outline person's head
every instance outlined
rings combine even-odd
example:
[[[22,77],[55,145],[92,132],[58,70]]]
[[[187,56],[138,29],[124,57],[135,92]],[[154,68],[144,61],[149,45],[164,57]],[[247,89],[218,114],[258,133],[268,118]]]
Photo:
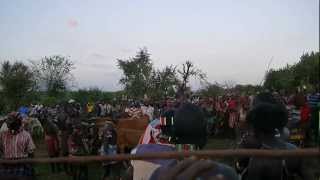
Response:
[[[285,125],[287,124],[288,120],[288,115],[286,109],[282,106],[277,104],[265,103],[261,103],[257,105],[248,113],[247,117],[247,121],[253,128],[254,132],[257,137],[263,136],[267,136],[274,137],[275,133],[276,133],[276,129],[281,130],[282,130]]]
[[[175,111],[173,124],[174,134],[176,141],[177,144],[193,144],[201,148],[206,144],[207,137],[206,130],[206,126],[207,124],[202,111],[199,107],[190,103],[186,103],[184,104],[183,104]]]
[[[252,105],[255,106],[260,105],[258,104],[264,103],[277,104],[278,102],[276,98],[271,94],[273,93],[267,92],[263,92],[261,93],[260,93],[254,98],[253,103]]]
[[[174,101],[171,99],[167,99],[165,103],[165,105],[169,108],[173,107],[174,105]]]
[[[8,114],[6,121],[7,127],[8,125],[8,129],[14,133],[18,131],[21,127],[23,118],[22,117],[20,113],[16,112],[12,112]]]
[[[143,103],[144,106],[149,106],[149,104],[150,104],[148,100],[145,100]]]

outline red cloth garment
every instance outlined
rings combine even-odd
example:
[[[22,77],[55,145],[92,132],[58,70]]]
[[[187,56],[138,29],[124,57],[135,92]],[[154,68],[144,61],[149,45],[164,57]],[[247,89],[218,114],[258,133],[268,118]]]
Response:
[[[235,110],[237,106],[237,104],[235,100],[232,100],[228,101],[228,109],[233,110]]]
[[[305,123],[309,122],[311,113],[310,107],[309,109],[308,105],[305,105],[301,107],[300,110],[300,121],[301,123]]]
[[[45,139],[47,146],[48,153],[49,157],[57,157],[59,154],[59,142],[57,137],[55,136],[46,135],[45,138]]]

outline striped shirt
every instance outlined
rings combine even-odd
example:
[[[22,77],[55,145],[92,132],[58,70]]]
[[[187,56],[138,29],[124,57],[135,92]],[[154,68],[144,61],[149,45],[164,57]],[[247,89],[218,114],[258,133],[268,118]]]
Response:
[[[7,159],[12,159],[27,158],[29,153],[31,153],[35,150],[35,146],[31,136],[27,131],[23,130],[22,130],[17,134],[13,134],[9,131],[1,132],[0,135],[0,150],[2,153],[2,158]]]
[[[311,108],[316,108],[318,104],[320,101],[320,94],[316,94],[308,96],[308,97],[307,100],[308,98],[308,103]]]

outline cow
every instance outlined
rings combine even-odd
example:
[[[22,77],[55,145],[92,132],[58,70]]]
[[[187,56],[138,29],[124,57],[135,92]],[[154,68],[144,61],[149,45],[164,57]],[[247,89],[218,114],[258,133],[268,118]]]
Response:
[[[149,122],[149,117],[147,116],[140,116],[142,117],[133,118],[129,118],[119,119],[119,120],[116,126],[118,137],[117,142],[120,152],[125,152],[125,149],[130,149],[135,147],[138,143],[140,138],[143,134]]]

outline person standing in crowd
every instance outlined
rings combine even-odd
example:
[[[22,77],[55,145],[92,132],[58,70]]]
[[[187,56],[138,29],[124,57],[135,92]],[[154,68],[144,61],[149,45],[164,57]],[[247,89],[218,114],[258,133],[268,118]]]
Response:
[[[109,123],[108,123],[103,127],[102,138],[102,144],[100,150],[100,155],[104,156],[107,155],[113,155],[117,154],[117,134],[113,124]],[[107,162],[103,163],[104,172],[103,179],[106,179],[110,177],[111,176],[119,176],[119,172],[117,170],[118,168],[117,163],[119,163],[120,162],[112,161],[111,162]]]
[[[54,158],[59,156],[59,147],[58,132],[58,128],[51,120],[47,120],[47,121],[44,126],[45,136],[45,141],[47,145],[48,156],[51,158]],[[52,173],[60,172],[60,167],[58,163],[52,163],[51,165],[51,169]]]
[[[314,141],[318,144],[320,144],[320,138],[319,140],[320,133],[319,135],[320,128],[320,124],[319,126],[320,120],[320,93],[315,91],[307,97],[308,104],[310,108],[311,112],[311,120],[310,125],[312,130],[313,138],[314,136]]]
[[[113,117],[112,116],[112,105],[109,103],[107,103],[106,106],[106,112],[107,116]]]
[[[93,115],[94,107],[93,103],[89,102],[86,104],[86,110],[89,118],[90,117]]]
[[[119,103],[116,103],[115,100],[112,104],[111,109],[111,113],[113,122],[117,122],[117,119],[120,117],[121,113],[121,107]]]
[[[24,118],[28,116],[29,114],[29,108],[26,106],[25,105],[21,106],[18,110],[18,112],[19,112],[21,117]]]
[[[311,111],[308,105],[307,105],[305,96],[303,94],[299,93],[294,96],[292,100],[292,105],[288,106],[289,114],[289,120],[288,124],[289,128],[292,132],[297,131],[294,133],[301,134],[303,138],[303,143],[310,140],[310,132],[309,134],[310,121]]]
[[[98,103],[94,103],[94,113],[95,117],[100,117],[101,115],[101,111],[100,102],[96,102]]]
[[[69,157],[70,156],[84,156],[89,154],[89,148],[87,139],[84,134],[82,125],[78,124],[76,125],[74,125],[73,132],[69,137],[68,140]],[[76,180],[88,180],[88,169],[87,165],[83,164],[77,165],[79,164],[75,164],[72,166],[73,172],[73,179]]]
[[[67,157],[69,155],[68,144],[68,139],[70,132],[70,128],[68,123],[67,125],[68,118],[67,109],[67,105],[62,105],[64,106],[60,106],[58,112],[59,112],[57,118],[57,124],[59,131],[59,139],[60,145],[59,145],[61,153],[61,154],[63,157]],[[70,173],[70,170],[68,164],[65,163],[64,166],[64,170],[66,173]]]
[[[1,158],[9,160],[18,159],[23,159],[33,157],[33,155],[35,148],[31,135],[26,131],[21,128],[22,122],[22,116],[17,112],[11,112],[7,117],[6,121],[8,128],[8,130],[0,133],[0,146]],[[0,179],[19,179],[30,180],[34,179],[34,171],[32,165],[28,164],[16,164],[12,165],[6,164],[0,164]]]
[[[101,102],[99,105],[100,109],[100,115],[101,117],[105,117],[107,114],[107,106],[105,102]]]
[[[270,96],[262,94],[261,98],[257,97],[258,100],[254,104],[253,108],[249,113],[247,117],[247,121],[253,130],[253,134],[245,137],[242,140],[239,148],[252,149],[284,149],[291,150],[298,149],[295,145],[285,142],[282,138],[278,138],[277,135],[278,131],[282,131],[288,120],[288,115],[285,107]],[[281,180],[290,179],[295,175],[299,176],[305,180],[312,180],[313,178],[304,161],[298,158],[289,158],[276,159],[256,158],[252,157],[250,158],[243,158],[236,161],[236,168],[243,179],[248,180],[264,179],[269,180],[277,179]]]
[[[148,116],[149,117],[149,121],[152,121],[154,117],[154,107],[150,103],[146,101],[141,107],[141,110],[143,114]]]

